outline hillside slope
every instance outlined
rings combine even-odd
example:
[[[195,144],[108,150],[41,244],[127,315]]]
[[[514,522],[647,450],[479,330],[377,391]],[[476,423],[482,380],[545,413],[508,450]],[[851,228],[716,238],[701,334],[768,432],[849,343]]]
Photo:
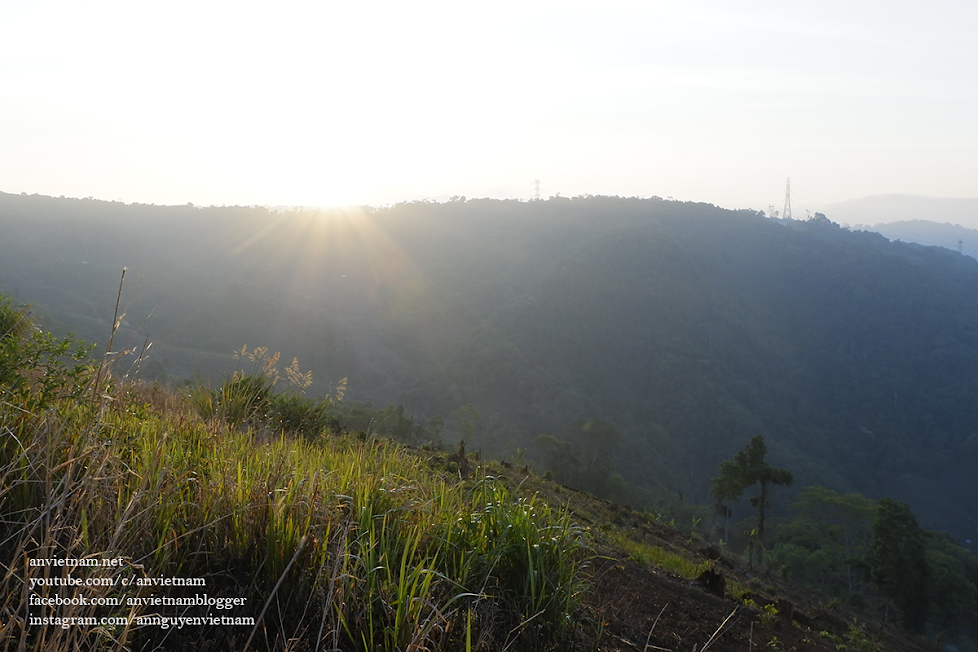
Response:
[[[0,245],[0,287],[32,302],[51,327],[102,342],[122,265],[129,266],[128,279],[139,279],[127,316],[132,342],[151,336],[155,377],[215,376],[234,365],[229,354],[243,344],[271,346],[315,371],[320,388],[348,376],[350,398],[403,404],[417,417],[446,416],[469,403],[482,415],[473,426],[474,446],[496,452],[530,448],[541,432],[563,438],[580,418],[607,419],[625,435],[612,457],[634,500],[653,506],[674,491],[703,502],[716,467],[755,434],[765,434],[774,463],[794,470],[798,486],[814,484],[907,500],[926,527],[973,539],[978,503],[971,472],[978,459],[978,262],[953,252],[888,241],[877,234],[844,230],[825,219],[783,223],[754,213],[674,201],[592,197],[531,202],[485,200],[405,204],[357,213],[270,213],[264,209],[133,206],[107,202],[0,195],[0,223],[8,235]],[[445,437],[460,436],[458,421],[448,418]]]

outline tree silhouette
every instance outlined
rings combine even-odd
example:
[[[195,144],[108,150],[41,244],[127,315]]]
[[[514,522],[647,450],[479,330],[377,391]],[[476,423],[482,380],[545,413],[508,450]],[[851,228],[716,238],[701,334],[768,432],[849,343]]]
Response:
[[[790,486],[793,482],[793,476],[790,471],[772,466],[765,461],[767,449],[762,436],[758,435],[753,437],[745,448],[737,452],[732,460],[725,460],[720,463],[718,475],[714,479],[710,494],[721,504],[730,500],[738,501],[746,489],[756,483],[761,487],[758,495],[750,498],[750,504],[758,509],[758,519],[756,537],[762,550],[765,524],[765,511],[768,504],[769,489],[773,486]],[[753,565],[753,536],[750,548],[750,564]]]

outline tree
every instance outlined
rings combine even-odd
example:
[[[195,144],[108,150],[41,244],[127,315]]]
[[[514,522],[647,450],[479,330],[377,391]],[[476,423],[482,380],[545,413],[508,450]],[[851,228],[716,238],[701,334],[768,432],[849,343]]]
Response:
[[[621,444],[623,437],[619,429],[612,423],[598,419],[579,419],[572,424],[569,430],[569,439],[565,440],[548,435],[540,435],[533,442],[541,450],[547,466],[559,481],[581,490],[605,497],[620,497],[622,480],[616,473],[612,455]]]
[[[581,452],[583,471],[602,477],[609,475],[615,470],[611,455],[620,445],[623,439],[622,434],[614,424],[598,419],[580,419],[572,425],[569,432],[573,441],[577,442]]]
[[[546,466],[558,482],[580,488],[580,472],[581,462],[571,443],[546,434],[541,434],[534,441],[535,446],[541,451]]]
[[[877,502],[855,493],[841,494],[821,486],[808,486],[801,490],[793,503],[794,517],[778,527],[778,544],[771,553],[769,559],[779,558],[785,569],[792,577],[831,595],[842,595],[848,600],[856,600],[866,578],[862,570],[872,537],[871,526],[877,511]]]
[[[430,418],[428,422],[428,429],[434,442],[441,442],[440,434],[445,425],[445,421],[443,417],[439,415]]]
[[[872,527],[873,537],[867,557],[867,563],[872,580],[897,607],[903,624],[914,631],[921,631],[926,623],[928,602],[927,598],[928,572],[925,546],[927,535],[919,526],[914,515],[906,503],[883,497],[880,502]]]
[[[453,421],[461,439],[466,439],[470,442],[476,440],[476,435],[479,435],[478,439],[480,452],[481,454],[481,428],[480,430],[481,415],[475,406],[470,403],[456,409],[451,413],[450,417]]]
[[[714,479],[710,494],[722,505],[727,500],[739,500],[745,490],[756,483],[760,486],[760,493],[750,499],[751,505],[758,509],[757,533],[756,537],[762,549],[765,523],[765,511],[768,504],[768,494],[772,486],[790,486],[793,482],[793,476],[790,471],[772,466],[765,461],[767,449],[762,436],[754,436],[745,448],[737,452],[732,460],[725,460],[720,463],[718,475]],[[751,545],[750,564],[753,565],[753,547]]]

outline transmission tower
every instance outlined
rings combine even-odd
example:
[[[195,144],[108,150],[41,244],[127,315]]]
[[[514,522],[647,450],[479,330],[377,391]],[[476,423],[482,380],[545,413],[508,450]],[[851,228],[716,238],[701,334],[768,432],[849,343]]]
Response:
[[[539,202],[540,198],[540,182],[539,178],[534,180],[535,185],[534,200]]]
[[[788,178],[786,184],[785,198],[784,203],[784,207],[781,215],[782,219],[790,220],[792,219],[790,195],[790,178]]]

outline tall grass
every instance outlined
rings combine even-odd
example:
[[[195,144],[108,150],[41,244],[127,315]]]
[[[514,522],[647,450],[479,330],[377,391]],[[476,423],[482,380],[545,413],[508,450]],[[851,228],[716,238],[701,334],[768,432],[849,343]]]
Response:
[[[582,587],[583,539],[566,515],[530,498],[513,496],[492,477],[462,484],[428,469],[415,455],[390,443],[346,437],[311,440],[280,435],[260,444],[237,418],[215,425],[139,402],[146,394],[120,387],[109,401],[90,399],[105,392],[51,397],[46,405],[32,411],[7,401],[0,404],[0,613],[0,650],[130,650],[183,648],[289,650],[344,650],[561,649],[567,646],[569,614],[575,609]],[[187,591],[248,600],[225,615],[254,617],[254,627],[200,626],[171,629],[136,624],[136,615],[201,615],[207,609],[127,606],[126,597],[181,596]],[[32,579],[70,577],[108,578],[116,584],[98,588],[34,587],[36,595],[123,598],[121,606],[27,607]],[[206,589],[122,586],[121,580],[160,577],[205,578]],[[116,624],[75,625],[66,629],[29,624],[28,616],[117,617]],[[54,558],[124,559],[122,565],[92,568],[34,567],[29,559]]]
[[[267,408],[272,398],[272,382],[267,376],[256,374],[237,374],[225,379],[216,389],[198,380],[188,393],[188,402],[195,412],[202,417],[215,420],[232,427],[246,425],[257,426],[264,422]]]

